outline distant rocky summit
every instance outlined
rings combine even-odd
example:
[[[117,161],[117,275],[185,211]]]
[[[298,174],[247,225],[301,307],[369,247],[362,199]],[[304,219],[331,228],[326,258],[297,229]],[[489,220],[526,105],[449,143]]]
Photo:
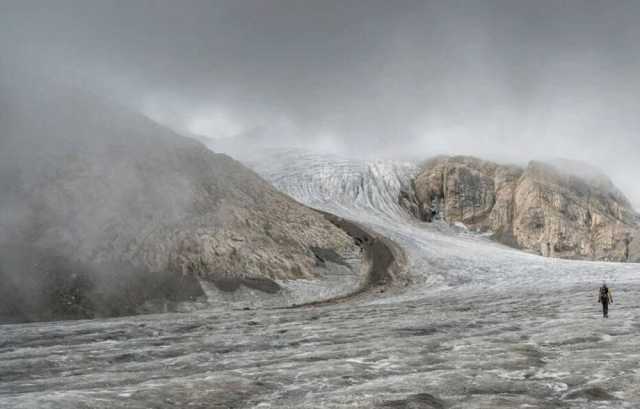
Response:
[[[438,217],[451,223],[460,222],[477,231],[492,232],[495,239],[506,244],[546,256],[563,258],[631,262],[640,261],[640,218],[627,199],[604,174],[585,164],[568,161],[556,161],[547,163],[532,161],[525,167],[499,164],[470,157],[457,156],[453,157],[437,157],[424,163],[419,173],[412,182],[411,188],[400,192],[399,203],[418,219],[428,222]]]
[[[0,116],[0,285],[0,319],[49,319],[134,313],[145,302],[155,298],[177,300],[202,295],[196,280],[219,281],[232,288],[242,283],[271,291],[278,290],[271,280],[314,279],[323,272],[318,266],[330,253],[335,261],[360,253],[352,238],[321,215],[277,191],[255,173],[228,156],[214,153],[197,141],[180,136],[142,116],[80,92],[67,92],[56,89],[25,95],[8,86],[4,91]]]

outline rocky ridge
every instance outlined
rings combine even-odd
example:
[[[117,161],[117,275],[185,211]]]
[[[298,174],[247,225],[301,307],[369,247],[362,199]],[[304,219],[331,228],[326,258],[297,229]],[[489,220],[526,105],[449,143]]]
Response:
[[[441,218],[451,223],[462,223],[472,229],[483,232],[492,232],[494,238],[506,244],[550,257],[627,262],[640,261],[640,218],[627,199],[604,174],[584,164],[567,161],[544,162],[532,161],[525,167],[503,165],[467,156],[435,157],[424,163],[420,171],[412,181],[410,189],[403,190],[399,197],[400,204],[418,219],[425,221]]]

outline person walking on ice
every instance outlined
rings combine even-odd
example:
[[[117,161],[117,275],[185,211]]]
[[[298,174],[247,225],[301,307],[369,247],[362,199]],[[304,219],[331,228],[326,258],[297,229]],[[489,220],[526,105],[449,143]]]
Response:
[[[608,318],[608,307],[609,303],[613,303],[613,299],[611,290],[607,286],[606,282],[603,282],[603,284],[600,288],[599,292],[598,301],[602,304],[603,318]]]

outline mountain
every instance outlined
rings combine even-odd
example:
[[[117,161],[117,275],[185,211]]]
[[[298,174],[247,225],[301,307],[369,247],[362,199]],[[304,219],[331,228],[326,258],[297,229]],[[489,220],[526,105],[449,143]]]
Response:
[[[460,156],[446,157],[433,158],[425,162],[412,182],[412,188],[403,190],[398,197],[401,205],[416,217],[424,221],[441,218],[451,223],[461,222],[474,230],[492,232],[496,239],[506,244],[552,257],[615,261],[640,261],[640,219],[628,200],[603,173],[585,164],[571,161],[531,162],[525,167],[499,164],[471,157]]]
[[[204,296],[198,281],[210,281],[228,289],[243,285],[263,291],[276,291],[281,281],[317,278],[328,270],[321,268],[327,258],[339,261],[360,253],[350,236],[322,216],[274,189],[258,175],[230,157],[212,152],[201,143],[175,134],[143,116],[85,92],[60,86],[50,86],[18,88],[14,83],[0,82],[0,189],[0,281],[0,320],[29,320],[86,317],[135,313],[154,300],[177,302]]]

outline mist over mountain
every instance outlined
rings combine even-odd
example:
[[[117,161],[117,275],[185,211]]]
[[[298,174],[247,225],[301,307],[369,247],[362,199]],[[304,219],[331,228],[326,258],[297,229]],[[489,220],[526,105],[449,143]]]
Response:
[[[100,1],[98,5],[70,0],[50,1],[3,1],[0,7],[0,63],[75,81],[101,95],[107,95],[169,127],[215,138],[230,138],[260,129],[269,134],[274,144],[305,145],[357,157],[412,157],[417,160],[440,154],[472,155],[498,161],[523,162],[562,157],[591,163],[602,169],[628,196],[637,209],[640,205],[635,158],[640,156],[638,140],[640,49],[638,45],[640,3],[633,1],[598,2],[590,1],[425,1],[309,2],[285,1],[195,1],[182,4],[166,1],[139,1],[126,5],[116,1]]]
[[[278,288],[272,280],[314,279],[330,271],[330,267],[319,269],[317,252],[335,254],[335,260],[358,253],[351,237],[320,215],[276,191],[258,175],[226,155],[216,154],[194,139],[183,137],[124,107],[80,89],[27,77],[32,81],[2,83],[3,118],[0,122],[0,187],[0,271],[2,284],[0,318],[32,319],[118,315],[136,312],[146,301],[187,301],[204,296],[197,280],[216,282],[248,279],[260,288]]]

